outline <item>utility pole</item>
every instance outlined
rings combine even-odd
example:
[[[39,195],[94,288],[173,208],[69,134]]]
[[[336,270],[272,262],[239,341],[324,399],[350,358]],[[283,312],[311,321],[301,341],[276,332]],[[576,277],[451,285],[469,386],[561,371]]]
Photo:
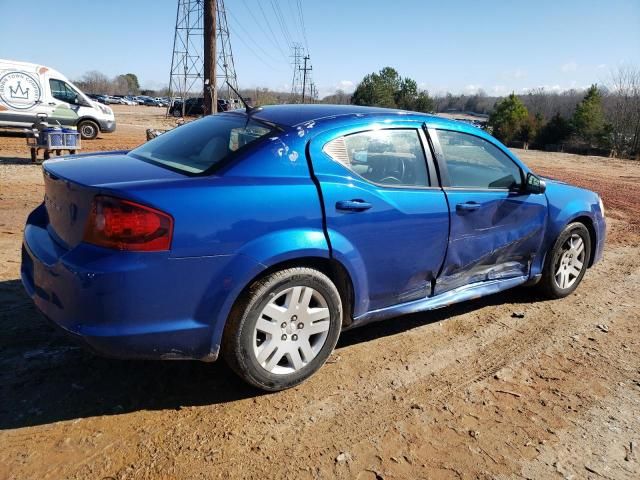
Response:
[[[217,92],[216,69],[216,4],[216,0],[205,0],[203,16],[204,24],[204,84],[204,115],[215,114],[217,111]]]
[[[304,105],[305,101],[306,88],[307,72],[308,72],[312,70],[311,66],[307,68],[307,62],[310,58],[309,55],[305,55],[303,59],[304,60],[303,77],[302,99],[302,102]]]

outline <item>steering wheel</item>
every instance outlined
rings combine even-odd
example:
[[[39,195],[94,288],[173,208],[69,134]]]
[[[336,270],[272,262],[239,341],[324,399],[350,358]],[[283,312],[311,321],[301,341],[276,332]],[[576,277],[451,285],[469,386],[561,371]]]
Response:
[[[396,177],[392,176],[387,176],[380,180],[380,183],[385,184],[398,184],[396,185],[402,184],[402,181]]]
[[[405,175],[406,167],[404,158],[399,158],[400,165],[397,165],[401,168],[398,170],[394,169],[394,170],[389,169],[384,171],[388,175],[384,179],[393,179],[397,181],[398,184],[403,182],[399,179],[404,179]]]

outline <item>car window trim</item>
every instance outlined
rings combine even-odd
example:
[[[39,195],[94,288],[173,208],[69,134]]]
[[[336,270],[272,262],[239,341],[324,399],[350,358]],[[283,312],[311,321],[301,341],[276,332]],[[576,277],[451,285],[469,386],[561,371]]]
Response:
[[[429,137],[433,142],[439,154],[435,156],[438,160],[438,165],[443,167],[445,174],[446,181],[443,181],[443,189],[447,190],[466,191],[483,191],[510,192],[515,193],[520,192],[524,183],[524,171],[520,165],[498,147],[486,139],[472,133],[465,132],[443,128],[434,128],[428,127]],[[448,163],[445,156],[438,138],[438,131],[443,131],[472,136],[488,143],[495,147],[506,158],[516,166],[520,174],[520,189],[498,188],[477,187],[461,186],[455,186],[451,185],[450,177],[448,171]]]
[[[444,186],[448,185],[448,172],[444,163],[442,151],[436,134],[433,128],[428,127],[426,122],[422,124],[422,134],[426,141],[427,150],[429,151],[430,168],[434,173],[433,177],[436,181],[438,188],[444,188]]]
[[[345,134],[341,134],[327,141],[322,145],[321,150],[332,161],[340,165],[348,171],[355,178],[375,187],[384,189],[417,190],[440,190],[440,186],[436,176],[436,186],[432,181],[432,173],[430,167],[431,156],[429,150],[425,148],[423,137],[421,135],[421,128],[414,126],[399,126],[376,129],[370,128],[356,131]],[[328,144],[340,138],[380,130],[412,130],[416,132],[425,158],[425,165],[427,176],[428,185],[390,185],[377,183],[363,177],[356,172],[324,152],[324,147]]]

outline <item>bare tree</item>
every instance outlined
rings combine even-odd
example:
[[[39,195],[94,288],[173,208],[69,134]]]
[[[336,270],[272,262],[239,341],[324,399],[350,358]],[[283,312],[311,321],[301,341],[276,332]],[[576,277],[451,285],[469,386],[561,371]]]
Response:
[[[322,103],[339,104],[349,104],[351,100],[351,94],[346,93],[341,89],[337,89],[334,94],[326,96],[322,99]]]
[[[115,77],[111,82],[110,89],[110,94],[121,95],[125,95],[129,94],[129,84],[124,76],[120,75]]]
[[[612,124],[612,139],[614,154],[621,156],[637,157],[640,152],[640,69],[632,66],[623,66],[611,72],[611,80],[605,106],[607,119]]]
[[[80,80],[76,81],[77,85],[84,91],[88,93],[110,93],[111,85],[111,80],[101,72],[93,70],[86,73],[82,76]]]

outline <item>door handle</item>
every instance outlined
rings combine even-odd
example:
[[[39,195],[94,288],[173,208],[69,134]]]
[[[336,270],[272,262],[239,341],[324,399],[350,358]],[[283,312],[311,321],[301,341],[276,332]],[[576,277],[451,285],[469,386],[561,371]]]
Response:
[[[456,205],[456,210],[463,213],[466,212],[470,212],[478,210],[480,207],[482,205],[476,202],[470,201],[471,202],[460,203]]]
[[[372,204],[359,199],[354,199],[352,200],[345,200],[336,202],[336,209],[339,210],[346,211],[359,212],[367,210],[371,208]]]

